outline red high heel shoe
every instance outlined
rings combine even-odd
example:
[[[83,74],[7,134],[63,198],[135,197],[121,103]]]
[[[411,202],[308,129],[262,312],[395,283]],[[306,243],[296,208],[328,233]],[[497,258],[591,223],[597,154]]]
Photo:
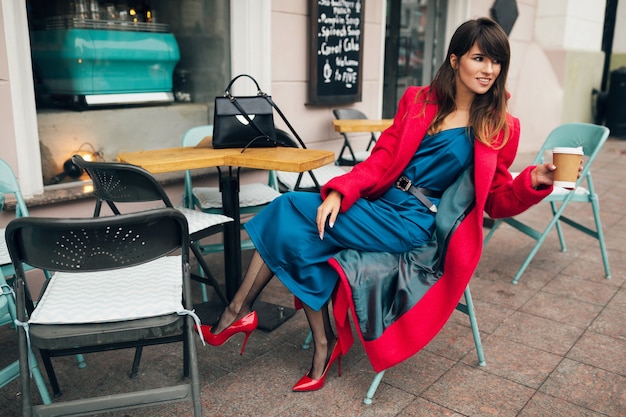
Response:
[[[258,317],[256,311],[253,311],[230,325],[221,332],[216,334],[211,333],[212,326],[208,325],[200,325],[200,329],[205,340],[209,344],[213,346],[221,346],[234,335],[241,332],[245,333],[245,338],[240,353],[242,355],[250,334],[258,327]]]
[[[339,339],[337,339],[327,363],[322,375],[319,379],[316,380],[309,377],[309,373],[302,377],[293,387],[293,391],[298,392],[303,392],[319,390],[324,386],[327,373],[329,369],[336,359],[338,362],[338,373],[341,377],[341,347]]]

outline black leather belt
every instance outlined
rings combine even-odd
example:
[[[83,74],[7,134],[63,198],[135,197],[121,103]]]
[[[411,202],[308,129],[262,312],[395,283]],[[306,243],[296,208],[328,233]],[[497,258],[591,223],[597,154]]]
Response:
[[[412,185],[412,181],[406,176],[401,176],[396,182],[395,187],[404,191],[408,192],[414,196],[432,212],[437,213],[437,208],[427,197],[441,198],[442,194],[441,192],[436,191],[420,187],[416,187]]]

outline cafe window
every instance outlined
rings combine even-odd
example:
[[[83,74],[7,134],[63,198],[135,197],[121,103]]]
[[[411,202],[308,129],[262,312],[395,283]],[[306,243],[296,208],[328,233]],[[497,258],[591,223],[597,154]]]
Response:
[[[383,117],[390,118],[394,116],[397,109],[397,103],[408,86],[415,85],[426,85],[431,82],[437,68],[443,60],[444,54],[445,17],[447,13],[447,0],[390,0],[386,3],[387,11],[384,72]]]
[[[76,150],[92,150],[105,159],[112,160],[119,151],[151,148],[159,138],[160,129],[146,130],[148,124],[177,125],[191,114],[202,123],[209,123],[210,107],[216,95],[221,95],[230,77],[230,2],[226,0],[27,0],[33,71],[44,176],[44,185],[71,180],[71,175],[63,175],[63,162]],[[162,146],[177,146],[181,140],[169,134]]]

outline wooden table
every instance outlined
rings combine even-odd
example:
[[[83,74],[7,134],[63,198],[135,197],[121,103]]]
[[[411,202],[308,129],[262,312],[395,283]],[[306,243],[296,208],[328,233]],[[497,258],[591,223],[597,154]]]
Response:
[[[332,121],[335,131],[342,133],[369,132],[381,132],[393,124],[393,119],[336,119]]]
[[[239,168],[247,168],[296,172],[305,172],[334,162],[334,155],[332,151],[282,147],[270,148],[248,148],[242,154],[241,149],[223,149],[184,147],[122,153],[118,154],[118,161],[140,166],[154,174],[203,168],[218,167],[223,213],[235,220],[224,225],[224,252],[226,279],[226,297],[231,300],[239,286],[242,278],[240,233],[239,187]],[[222,173],[221,166],[227,166],[227,171]]]
[[[172,148],[122,153],[118,154],[118,161],[140,166],[154,174],[212,167],[225,166],[296,172],[304,172],[333,162],[334,155],[332,151],[283,147],[265,148],[248,148],[243,154],[240,149],[220,149],[186,147],[182,148]]]

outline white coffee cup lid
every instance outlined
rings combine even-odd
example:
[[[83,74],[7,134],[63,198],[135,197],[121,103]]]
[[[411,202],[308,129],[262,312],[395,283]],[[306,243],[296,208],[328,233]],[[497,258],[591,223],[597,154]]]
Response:
[[[582,147],[556,147],[551,151],[554,153],[572,154],[583,155],[583,151]]]

